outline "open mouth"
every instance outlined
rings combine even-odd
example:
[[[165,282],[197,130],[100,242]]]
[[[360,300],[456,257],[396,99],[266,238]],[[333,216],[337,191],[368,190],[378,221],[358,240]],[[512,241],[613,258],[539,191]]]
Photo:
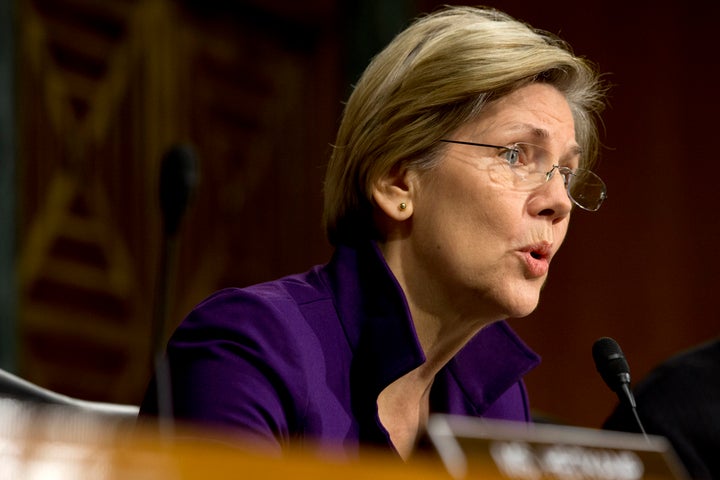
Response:
[[[550,253],[550,244],[541,243],[539,244],[533,245],[524,250],[532,259],[537,260],[548,260]]]
[[[529,275],[533,278],[538,278],[547,274],[548,272],[550,257],[550,245],[539,244],[527,248],[522,251],[525,258],[525,264]]]

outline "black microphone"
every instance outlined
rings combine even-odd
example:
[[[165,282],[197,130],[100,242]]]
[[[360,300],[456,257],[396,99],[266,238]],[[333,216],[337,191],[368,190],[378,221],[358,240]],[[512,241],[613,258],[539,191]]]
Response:
[[[156,285],[155,309],[151,333],[151,344],[155,374],[157,408],[161,431],[165,435],[173,432],[173,419],[171,375],[164,350],[167,309],[173,272],[177,254],[177,238],[181,221],[191,200],[198,181],[197,164],[195,153],[191,147],[182,144],[171,147],[164,155],[161,161],[159,180],[159,200],[163,225],[161,239],[159,268]]]
[[[633,413],[642,434],[647,437],[643,426],[636,409],[636,403],[632,392],[630,386],[631,379],[629,365],[619,345],[614,339],[607,337],[602,337],[595,341],[592,348],[592,353],[596,368],[599,373],[608,387],[617,394],[620,402],[628,406]]]
[[[195,153],[189,145],[176,145],[168,150],[163,157],[161,163],[159,185],[159,197],[165,235],[174,236],[178,231],[183,216],[198,182],[197,165]]]

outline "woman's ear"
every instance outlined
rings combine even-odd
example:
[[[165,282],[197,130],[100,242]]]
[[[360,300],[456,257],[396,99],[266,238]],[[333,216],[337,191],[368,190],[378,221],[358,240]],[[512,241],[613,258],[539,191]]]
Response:
[[[417,176],[413,171],[402,168],[394,168],[375,182],[372,193],[374,201],[378,206],[388,217],[397,221],[404,221],[411,217],[413,212],[413,197],[416,190],[415,184]]]

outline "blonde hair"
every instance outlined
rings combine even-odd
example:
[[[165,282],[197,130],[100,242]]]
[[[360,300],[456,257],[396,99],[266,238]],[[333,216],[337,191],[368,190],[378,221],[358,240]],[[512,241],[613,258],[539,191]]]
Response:
[[[575,119],[577,140],[585,153],[583,166],[587,167],[597,156],[599,140],[595,121],[603,106],[604,89],[594,68],[585,60],[574,55],[568,45],[553,35],[533,28],[497,10],[480,7],[447,7],[435,13],[419,18],[374,58],[363,74],[347,102],[325,178],[324,220],[329,240],[334,244],[352,244],[362,239],[378,237],[373,221],[372,189],[374,182],[395,168],[426,170],[436,165],[442,147],[439,140],[479,114],[487,103],[531,82],[545,82],[554,86],[566,96]]]

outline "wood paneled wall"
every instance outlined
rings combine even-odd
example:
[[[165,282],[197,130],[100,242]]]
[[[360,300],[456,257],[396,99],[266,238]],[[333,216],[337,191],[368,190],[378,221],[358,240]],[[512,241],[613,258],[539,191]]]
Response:
[[[19,367],[24,377],[65,394],[111,401],[138,402],[149,376],[149,341],[157,278],[161,224],[157,187],[160,159],[174,144],[190,144],[197,153],[201,180],[179,236],[179,253],[173,273],[168,320],[171,329],[193,305],[215,289],[230,285],[245,285],[306,268],[327,258],[328,250],[320,224],[321,182],[324,164],[340,110],[340,72],[334,4],[319,1],[298,12],[263,3],[230,5],[159,0],[28,0],[21,3],[19,38],[20,197],[19,246]]]

